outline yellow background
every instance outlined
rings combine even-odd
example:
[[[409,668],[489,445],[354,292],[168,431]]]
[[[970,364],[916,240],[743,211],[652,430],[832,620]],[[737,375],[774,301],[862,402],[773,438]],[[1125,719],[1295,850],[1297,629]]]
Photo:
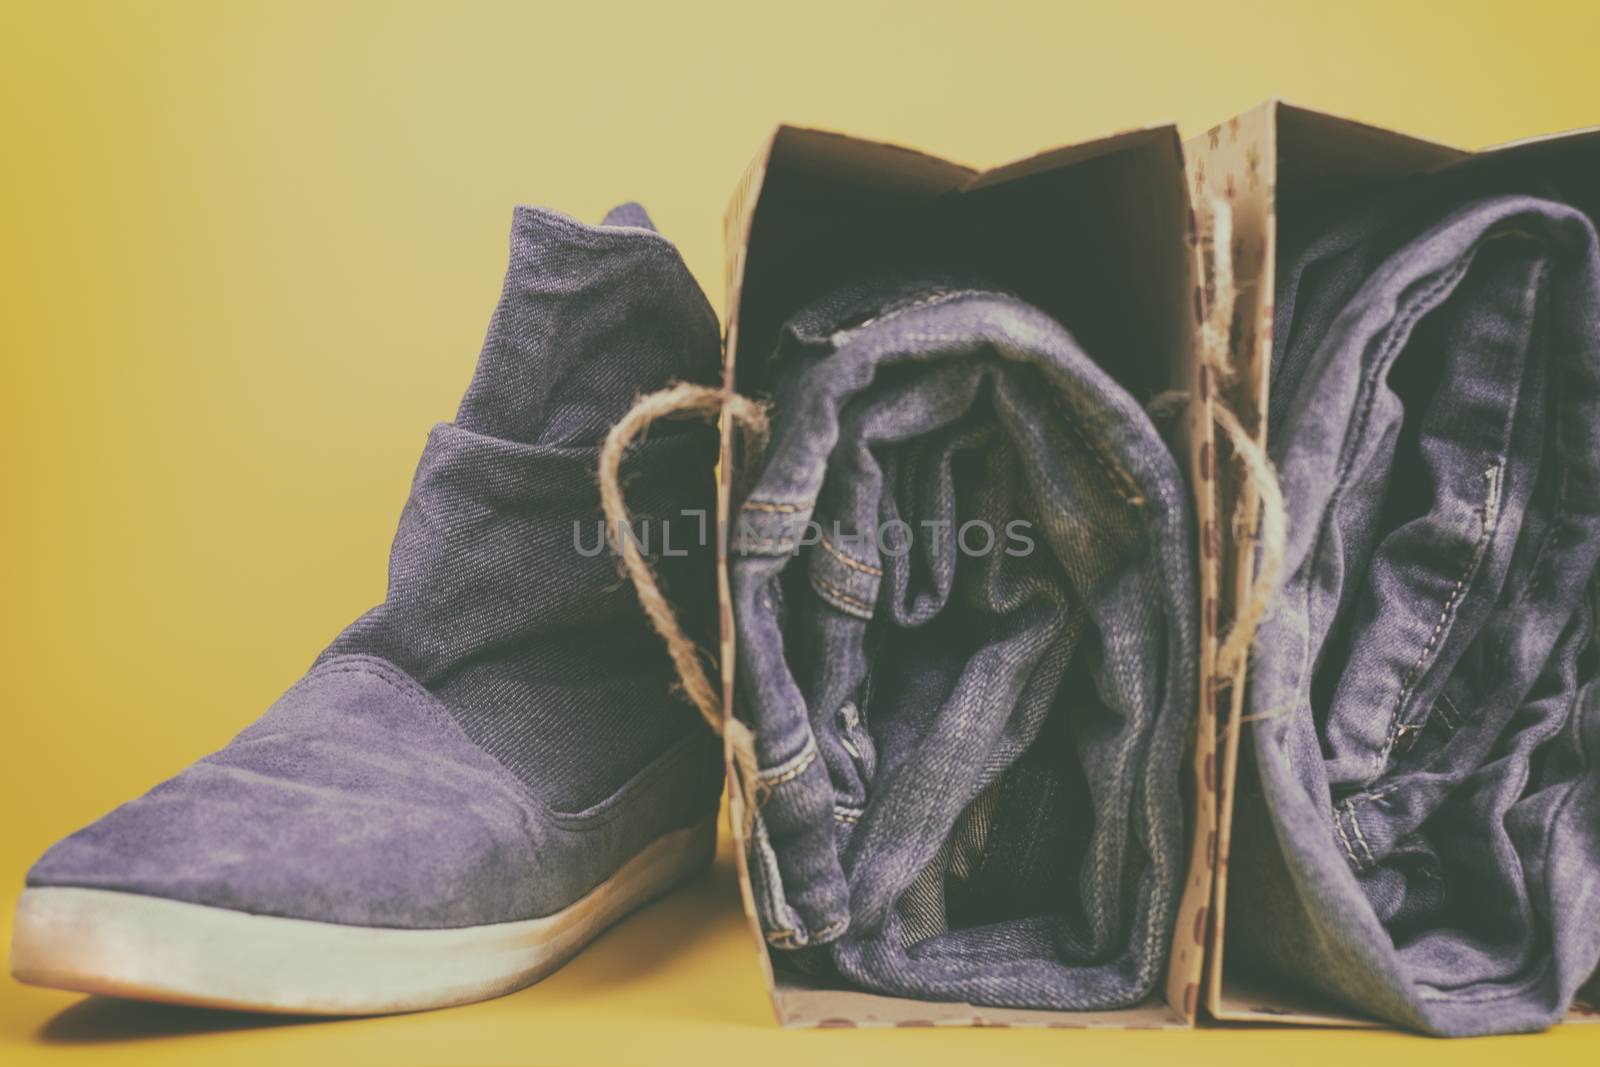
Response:
[[[27,865],[50,843],[222,743],[272,701],[345,623],[382,596],[387,546],[428,426],[454,413],[499,289],[512,204],[535,201],[593,220],[619,199],[643,199],[721,308],[720,217],[728,192],[768,127],[781,119],[885,137],[984,165],[1144,122],[1175,119],[1192,135],[1271,94],[1468,147],[1600,121],[1600,3],[1321,3],[878,4],[816,1],[790,5],[546,5],[56,4],[0,7],[0,546],[4,721],[0,742],[0,937]],[[416,1017],[292,1025],[91,1001],[0,981],[0,1057],[11,1063],[93,1056],[157,1062],[744,1062],[810,1064],[901,1055],[921,1062],[1352,1063],[1390,1055],[1413,1063],[1600,1062],[1600,1027],[1568,1027],[1542,1037],[1449,1044],[1367,1033],[778,1032],[772,1027],[725,858],[709,879],[618,928],[550,981],[497,1002]]]

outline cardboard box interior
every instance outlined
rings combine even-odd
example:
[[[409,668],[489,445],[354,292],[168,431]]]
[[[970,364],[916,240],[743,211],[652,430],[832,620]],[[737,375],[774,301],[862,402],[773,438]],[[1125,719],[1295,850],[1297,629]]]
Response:
[[[1547,183],[1600,217],[1600,131],[1581,131],[1475,153],[1272,101],[1193,138],[1186,146],[1190,182],[1203,238],[1211,228],[1209,205],[1219,196],[1230,206],[1234,232],[1233,255],[1239,298],[1232,329],[1232,357],[1238,372],[1224,399],[1263,444],[1269,380],[1274,279],[1279,248],[1295,248],[1337,216],[1407,177],[1447,170],[1476,180]],[[1274,976],[1256,973],[1227,953],[1229,858],[1234,834],[1253,834],[1255,847],[1271,839],[1240,741],[1249,724],[1242,722],[1246,679],[1242,672],[1221,689],[1221,758],[1214,916],[1209,940],[1205,1003],[1208,1013],[1219,1020],[1355,1026],[1376,1025],[1311,992],[1288,987]],[[1254,570],[1254,537],[1245,535],[1223,554],[1224,628],[1229,605],[1239,602]],[[1575,1006],[1571,1020],[1600,1021],[1597,995]],[[1235,488],[1223,477],[1218,507],[1221,514],[1233,515]]]
[[[1173,387],[1195,392],[1196,255],[1179,139],[1173,127],[1149,128],[1046,153],[985,173],[907,149],[808,129],[780,127],[753,162],[727,210],[726,384],[743,395],[764,398],[771,383],[770,355],[786,318],[843,281],[882,269],[975,275],[1013,291],[1058,317],[1117,380],[1143,401]],[[743,798],[730,789],[740,877],[746,910],[779,1020],[790,1026],[924,1025],[1181,1026],[1192,1023],[1198,1000],[1215,828],[1211,702],[1203,699],[1197,715],[1198,740],[1184,788],[1193,795],[1191,853],[1163,995],[1131,1009],[1093,1014],[989,1009],[954,1003],[930,1003],[810,986],[773,968],[755,916],[740,831]],[[733,641],[724,544],[720,570],[724,715],[733,715]],[[719,508],[724,531],[740,463],[730,418],[725,418]],[[1210,462],[1197,435],[1179,441],[1194,473]],[[1200,411],[1189,416],[1195,435],[1209,433],[1210,416]],[[1208,485],[1195,496],[1208,509],[1216,499]]]

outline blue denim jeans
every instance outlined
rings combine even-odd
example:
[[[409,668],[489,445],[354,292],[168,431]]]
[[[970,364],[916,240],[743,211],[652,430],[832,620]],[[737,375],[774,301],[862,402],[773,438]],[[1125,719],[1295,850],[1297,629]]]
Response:
[[[1256,783],[1240,801],[1228,931],[1241,956],[1368,1014],[1430,1033],[1453,1035],[1538,1029],[1560,1018],[1600,957],[1600,649],[1596,643],[1596,562],[1600,555],[1600,266],[1592,221],[1559,201],[1512,195],[1485,196],[1427,182],[1332,228],[1289,262],[1279,282],[1269,437],[1289,511],[1285,585],[1256,642],[1250,693]]]
[[[1050,316],[1006,294],[959,284],[888,282],[843,290],[790,319],[776,350],[773,440],[734,521],[731,571],[738,645],[738,711],[756,736],[761,796],[748,855],[761,922],[778,962],[818,978],[886,994],[996,1006],[1093,1010],[1128,1005],[1147,997],[1163,972],[1183,863],[1185,808],[1179,772],[1195,701],[1197,601],[1192,510],[1179,467],[1144,411]]]

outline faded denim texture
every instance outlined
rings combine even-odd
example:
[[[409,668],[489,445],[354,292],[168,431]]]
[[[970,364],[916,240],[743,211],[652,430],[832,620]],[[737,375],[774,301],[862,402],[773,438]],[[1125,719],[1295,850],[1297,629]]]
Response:
[[[1332,228],[1288,263],[1278,285],[1269,439],[1289,511],[1286,582],[1256,641],[1250,696],[1259,796],[1242,796],[1233,857],[1229,928],[1231,951],[1367,1014],[1442,1036],[1535,1030],[1559,1020],[1600,959],[1600,711],[1596,562],[1600,555],[1600,263],[1591,219],[1561,202],[1424,181]]]
[[[423,453],[391,552],[387,599],[338,636],[303,679],[227,746],[53,847],[28,874],[28,885],[112,889],[262,914],[357,925],[411,928],[461,927],[545,916],[574,903],[654,839],[714,816],[722,783],[720,746],[684,703],[669,696],[672,668],[609,553],[582,555],[574,545],[574,522],[592,539],[601,514],[595,474],[602,437],[640,393],[676,380],[715,381],[719,372],[718,328],[713,313],[672,245],[653,231],[642,209],[629,204],[596,228],[538,208],[516,210],[506,282],[475,375],[454,422],[435,426]],[[662,517],[712,506],[716,435],[706,427],[682,423],[657,428],[622,468],[637,514]],[[703,635],[712,617],[712,554],[704,548],[658,564],[688,622]]]
[[[1049,315],[1004,293],[956,284],[897,281],[849,288],[800,313],[786,325],[776,354],[773,438],[732,532],[732,579],[738,646],[738,710],[756,735],[761,795],[749,858],[761,921],[780,966],[880,993],[997,1006],[1091,1010],[1130,1005],[1148,996],[1163,973],[1185,857],[1180,764],[1195,701],[1197,602],[1192,511],[1179,467],[1144,411]],[[1007,526],[1025,520],[1030,552]]]

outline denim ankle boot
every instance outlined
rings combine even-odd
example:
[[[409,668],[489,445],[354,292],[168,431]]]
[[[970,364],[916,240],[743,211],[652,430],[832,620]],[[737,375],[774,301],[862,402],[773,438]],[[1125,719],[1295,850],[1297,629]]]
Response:
[[[473,379],[455,420],[431,431],[391,551],[387,599],[340,634],[299,682],[227,746],[51,848],[29,873],[15,923],[12,969],[21,981],[76,990],[252,1010],[345,1014],[405,1011],[474,1001],[524,986],[554,969],[617,918],[704,868],[712,854],[721,777],[720,747],[689,706],[669,695],[672,668],[609,552],[600,551],[597,461],[603,436],[639,394],[675,380],[714,382],[719,370],[718,323],[674,247],[654,231],[641,208],[628,204],[596,228],[538,208],[516,210],[505,286]],[[712,508],[716,435],[703,425],[661,425],[623,467],[636,515],[663,520]],[[703,630],[714,616],[711,552],[683,539],[656,565],[686,621]]]

